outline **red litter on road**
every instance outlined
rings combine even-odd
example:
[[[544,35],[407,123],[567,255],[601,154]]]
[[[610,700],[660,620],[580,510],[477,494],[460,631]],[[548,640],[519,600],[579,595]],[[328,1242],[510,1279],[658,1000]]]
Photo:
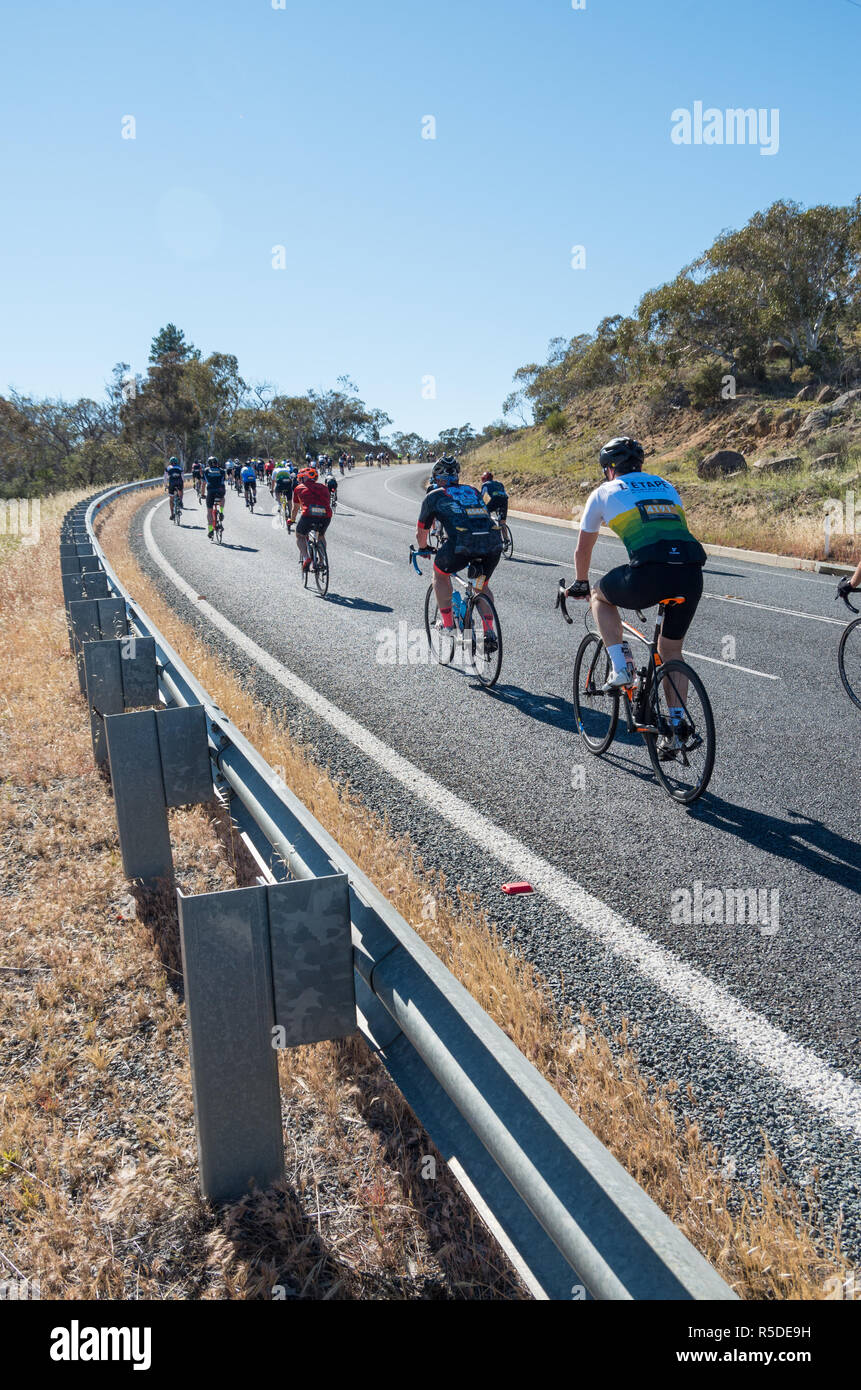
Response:
[[[513,883],[507,883],[502,885],[502,891],[507,894],[512,895],[516,894],[531,893],[534,891],[531,884],[527,882],[515,882]]]

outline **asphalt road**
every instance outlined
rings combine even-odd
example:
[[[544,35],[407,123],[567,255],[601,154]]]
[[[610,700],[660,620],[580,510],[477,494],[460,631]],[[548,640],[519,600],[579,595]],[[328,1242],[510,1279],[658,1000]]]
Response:
[[[861,1256],[858,1147],[861,1136],[861,1020],[858,1015],[861,719],[842,691],[835,666],[843,612],[833,601],[834,579],[718,558],[710,560],[687,654],[706,682],[716,716],[718,752],[710,790],[691,810],[672,804],[656,784],[645,747],[621,733],[603,760],[590,757],[575,732],[570,701],[571,665],[583,624],[568,628],[553,609],[557,577],[573,578],[573,532],[512,518],[516,557],[501,563],[493,582],[505,636],[504,666],[497,689],[486,693],[468,672],[389,658],[399,638],[402,654],[416,656],[426,584],[407,565],[426,467],[355,472],[341,483],[340,507],[330,530],[331,591],[325,600],[301,587],[295,541],[276,527],[267,491],[253,517],[236,497],[228,498],[224,547],[210,546],[193,492],[182,530],[170,526],[165,504],[142,510],[134,547],[173,605],[237,665],[257,697],[285,711],[295,734],[400,831],[408,831],[425,862],[481,896],[509,944],[538,965],[560,1001],[599,1015],[610,1028],[628,1019],[641,1065],[658,1080],[681,1082],[675,1103],[720,1145],[730,1172],[753,1179],[766,1136],[796,1183],[817,1182],[830,1223],[842,1218],[844,1246]],[[768,921],[759,925],[681,924],[673,918],[674,893],[710,888],[767,890]],[[287,670],[289,680],[261,670],[251,648],[216,632],[196,607],[197,594]],[[596,574],[621,562],[622,546],[601,538],[595,550]],[[536,884],[534,895],[509,900],[499,885],[521,876]],[[182,592],[166,566],[192,587]]]

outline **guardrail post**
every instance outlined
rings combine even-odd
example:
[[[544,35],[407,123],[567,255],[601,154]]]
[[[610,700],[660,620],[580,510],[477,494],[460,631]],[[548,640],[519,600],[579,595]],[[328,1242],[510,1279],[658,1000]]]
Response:
[[[276,1049],[344,1036],[356,1030],[347,876],[338,876],[187,897],[177,892],[197,1140],[203,1196],[215,1202],[238,1200],[254,1184],[263,1189],[283,1176],[283,1145]]]
[[[126,636],[128,624],[124,599],[116,598],[98,598],[71,602],[67,605],[73,642],[72,649],[76,659],[80,693],[86,696],[86,683],[83,650],[84,642]],[[106,583],[106,576],[101,576]]]
[[[159,704],[155,641],[148,637],[127,636],[118,640],[84,641],[83,647],[87,699],[90,715],[94,760],[99,767],[108,766],[108,754],[103,717],[110,714],[118,714],[132,708]]]
[[[173,880],[173,866],[167,809],[213,800],[205,715],[202,705],[179,708],[106,715],[104,722],[124,871],[129,879],[142,881],[149,888],[161,880]]]

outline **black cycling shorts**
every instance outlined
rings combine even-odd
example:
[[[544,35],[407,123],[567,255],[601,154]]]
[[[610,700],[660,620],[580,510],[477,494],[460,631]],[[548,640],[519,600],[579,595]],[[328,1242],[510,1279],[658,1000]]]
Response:
[[[172,478],[169,480],[168,489],[169,495],[172,495],[177,492],[182,493],[184,489],[184,480],[180,479]]]
[[[489,581],[499,562],[502,553],[501,548],[487,555],[477,556],[469,552],[457,551],[452,541],[446,541],[439,549],[434,558],[434,569],[438,572],[450,575],[458,572],[468,566],[470,577],[475,578],[482,576]]]
[[[685,604],[669,607],[663,625],[663,635],[672,640],[683,639],[694,617],[703,589],[703,572],[699,565],[677,565],[665,563],[648,563],[634,566],[626,565],[617,567],[603,576],[599,582],[600,591],[610,603],[625,609],[645,609],[656,605],[666,598],[683,596]]]
[[[307,515],[299,517],[296,526],[296,534],[306,536],[312,531],[316,531],[319,536],[324,535],[330,523],[331,518],[325,517],[315,517]]]
[[[206,497],[206,507],[210,508],[215,505],[217,501],[224,501],[226,494],[223,488],[218,491],[213,491],[207,490]]]
[[[491,501],[488,505],[488,510],[491,516],[499,515],[503,521],[507,520],[509,502],[507,498],[495,502]]]

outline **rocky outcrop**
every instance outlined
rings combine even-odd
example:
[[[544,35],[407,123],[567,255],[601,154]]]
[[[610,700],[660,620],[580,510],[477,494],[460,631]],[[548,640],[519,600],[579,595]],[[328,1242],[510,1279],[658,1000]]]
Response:
[[[737,472],[743,472],[747,470],[747,464],[743,455],[737,451],[726,449],[719,449],[708,455],[697,464],[697,474],[699,478],[706,480],[722,477]]]
[[[817,471],[821,471],[832,468],[839,467],[841,462],[841,455],[836,452],[827,452],[815,458],[811,461],[811,469]]]
[[[799,390],[796,394],[795,399],[801,401],[810,401],[815,399],[816,395],[816,389],[811,385],[806,385]]]
[[[760,472],[780,472],[789,471],[802,466],[802,459],[796,455],[786,455],[772,458],[764,458],[754,462],[753,468]]]
[[[834,387],[827,385],[822,387],[815,398],[816,402],[821,404],[835,401],[838,397],[838,392]]]

